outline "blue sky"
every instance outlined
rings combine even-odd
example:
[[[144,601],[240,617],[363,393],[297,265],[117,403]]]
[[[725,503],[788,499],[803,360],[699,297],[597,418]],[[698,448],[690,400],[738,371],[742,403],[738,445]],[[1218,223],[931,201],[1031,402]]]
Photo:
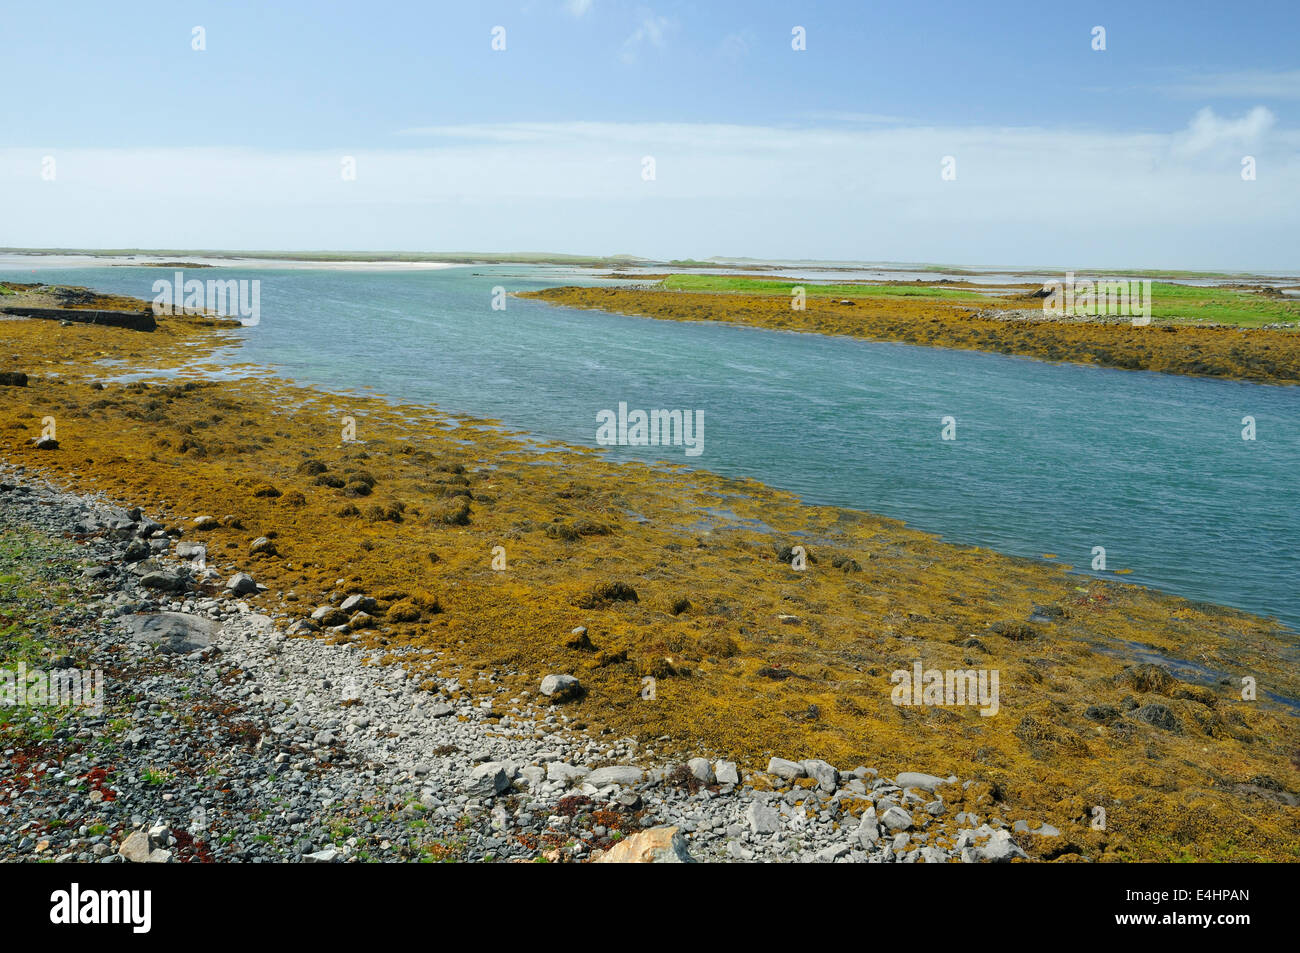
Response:
[[[180,3],[13,5],[7,12],[0,75],[8,92],[0,135],[0,193],[11,212],[0,224],[3,245],[537,250],[672,257],[721,255],[1059,265],[1296,268],[1300,215],[1300,3],[697,3],[552,0],[500,3]],[[344,155],[357,160],[354,182],[336,172]],[[806,28],[807,50],[791,50],[791,28]],[[956,179],[940,180],[941,158],[955,158]],[[1092,50],[1092,27],[1106,28],[1106,51]],[[505,51],[490,48],[494,26],[505,27]],[[1240,177],[1245,155],[1256,158],[1257,178]],[[58,163],[53,180],[38,175],[46,155]],[[204,27],[206,50],[192,50],[193,27]],[[643,157],[655,158],[655,179],[642,176]]]

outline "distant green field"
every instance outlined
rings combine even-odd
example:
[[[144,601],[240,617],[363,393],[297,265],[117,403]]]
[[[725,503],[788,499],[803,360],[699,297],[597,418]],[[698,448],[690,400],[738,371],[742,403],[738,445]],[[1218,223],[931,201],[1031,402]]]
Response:
[[[1151,287],[1151,318],[1194,324],[1230,324],[1245,327],[1300,322],[1300,300],[1274,298],[1239,289],[1195,286],[1153,281]],[[809,297],[918,297],[970,301],[975,298],[997,302],[997,295],[983,295],[973,290],[923,285],[819,284],[789,280],[758,279],[739,276],[682,274],[669,276],[661,282],[665,290],[707,293],[740,293],[789,296],[793,287],[802,286]]]
[[[919,284],[915,287],[905,286],[861,284],[816,284],[805,281],[758,279],[720,275],[683,275],[670,275],[661,284],[667,290],[699,292],[717,292],[789,295],[794,287],[803,287],[808,297],[863,297],[884,296],[970,299],[979,295],[971,290],[937,288]]]
[[[1232,324],[1247,327],[1276,323],[1300,321],[1300,300],[1271,298],[1252,292],[1235,289],[1202,287],[1161,282],[1152,282],[1152,317],[1194,323],[1215,323]]]

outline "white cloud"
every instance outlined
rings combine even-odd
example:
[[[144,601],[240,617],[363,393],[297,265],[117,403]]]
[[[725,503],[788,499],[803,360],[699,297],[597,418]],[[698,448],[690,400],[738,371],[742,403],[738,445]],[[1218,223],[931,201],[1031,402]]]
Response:
[[[1234,118],[1202,110],[1182,129],[1159,133],[1096,132],[1072,128],[895,126],[837,123],[808,126],[610,122],[548,122],[436,126],[409,130],[410,148],[322,152],[174,148],[57,151],[58,180],[40,180],[42,149],[0,148],[0,246],[547,250],[596,253],[616,250],[666,258],[723,254],[799,258],[914,260],[1073,267],[1296,268],[1294,226],[1300,219],[1300,131],[1281,127],[1271,113],[1258,107]],[[1247,146],[1258,161],[1258,180],[1241,181],[1240,158]],[[941,181],[939,163],[946,154],[956,158],[957,180]],[[342,181],[339,159],[356,155],[357,181]],[[656,157],[656,180],[641,179],[641,158]]]
[[[809,119],[813,121],[822,121],[865,124],[906,124],[910,121],[902,117],[884,114],[840,111],[841,112],[815,112],[808,115]],[[914,120],[909,123],[915,125]]]
[[[662,47],[668,32],[675,27],[675,23],[668,18],[643,10],[639,15],[639,21],[637,27],[624,41],[621,54],[624,61],[630,63],[635,61],[645,46]]]
[[[1276,118],[1271,111],[1262,106],[1257,106],[1238,119],[1220,118],[1211,107],[1202,108],[1193,119],[1187,131],[1180,136],[1175,147],[1180,153],[1194,155],[1215,150],[1252,148],[1261,142],[1269,130],[1274,126]]]
[[[1215,98],[1276,99],[1300,99],[1300,70],[1273,71],[1263,70],[1214,73],[1189,78],[1178,83],[1168,84],[1160,87],[1166,92],[1179,97],[1198,99]]]
[[[589,12],[593,5],[594,0],[565,0],[565,6],[569,13],[579,18]]]

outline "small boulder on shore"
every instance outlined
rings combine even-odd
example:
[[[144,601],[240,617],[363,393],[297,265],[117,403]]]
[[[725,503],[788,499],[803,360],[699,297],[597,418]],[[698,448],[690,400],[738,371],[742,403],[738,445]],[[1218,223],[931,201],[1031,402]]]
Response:
[[[186,585],[185,577],[178,573],[160,570],[147,573],[140,579],[140,583],[144,588],[170,592],[179,592],[184,590]]]
[[[567,674],[552,674],[546,676],[542,681],[540,687],[541,693],[555,701],[563,701],[576,697],[581,694],[582,689],[579,680],[574,676]]]
[[[344,599],[340,606],[340,610],[346,613],[360,612],[367,613],[374,613],[377,609],[377,602],[374,598],[359,594],[353,594]]]
[[[254,579],[248,573],[236,573],[227,583],[225,587],[235,595],[242,595],[255,594],[258,590],[258,586]]]
[[[767,767],[767,773],[772,774],[787,780],[793,780],[805,776],[806,772],[803,764],[772,756]]]

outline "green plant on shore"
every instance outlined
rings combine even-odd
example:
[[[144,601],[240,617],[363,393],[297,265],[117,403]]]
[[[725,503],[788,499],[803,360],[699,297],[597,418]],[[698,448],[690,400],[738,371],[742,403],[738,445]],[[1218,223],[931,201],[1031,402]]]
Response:
[[[166,785],[170,780],[170,774],[150,767],[145,769],[142,773],[141,778],[147,785],[156,787]]]
[[[420,861],[427,863],[452,863],[462,861],[468,848],[468,838],[464,835],[451,838],[441,838],[421,844],[420,849],[426,856]]]

